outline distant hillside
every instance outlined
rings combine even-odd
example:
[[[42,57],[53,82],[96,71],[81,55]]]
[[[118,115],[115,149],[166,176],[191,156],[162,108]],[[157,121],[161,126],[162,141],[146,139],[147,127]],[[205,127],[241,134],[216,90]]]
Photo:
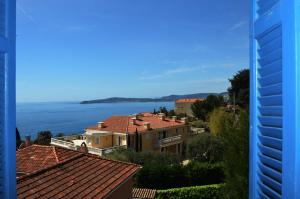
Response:
[[[83,104],[87,104],[102,103],[112,103],[131,102],[170,102],[174,101],[178,99],[193,98],[205,98],[209,95],[221,95],[218,93],[198,93],[196,94],[178,95],[173,95],[165,96],[158,98],[131,98],[115,97],[103,99],[99,99],[93,100],[83,101],[79,103]],[[222,94],[224,94],[223,92]]]

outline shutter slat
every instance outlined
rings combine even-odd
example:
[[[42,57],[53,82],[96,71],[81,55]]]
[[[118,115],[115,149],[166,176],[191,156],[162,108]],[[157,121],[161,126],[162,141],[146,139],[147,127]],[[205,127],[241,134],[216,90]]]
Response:
[[[273,127],[282,128],[282,117],[276,117],[264,116],[260,116],[258,119],[262,126]]]
[[[275,138],[271,137],[263,136],[259,135],[260,143],[263,145],[271,147],[275,149],[281,150],[282,148],[282,140],[280,139]]]
[[[272,40],[268,41],[269,42],[262,44],[264,45],[260,45],[260,49],[258,51],[259,54],[263,54],[267,55],[273,53],[275,50],[283,48],[282,47],[281,35],[277,35],[277,37]]]
[[[275,148],[278,146],[274,147],[275,144],[272,143],[271,140],[266,140],[261,142],[263,143],[258,145],[258,146],[260,150],[263,154],[276,159],[280,161],[282,161],[282,154],[281,149],[279,149],[279,150]],[[282,148],[282,141],[277,141],[280,143],[276,143],[280,146],[278,147]]]
[[[279,172],[273,169],[272,168],[265,165],[259,162],[258,165],[259,168],[261,172],[277,181],[280,183],[282,182],[282,174]]]
[[[279,95],[283,94],[282,93],[282,89],[281,91],[282,85],[282,83],[277,83],[279,84],[276,84],[260,88],[259,91],[261,96]]]
[[[281,172],[282,170],[282,162],[273,158],[267,156],[260,153],[259,152],[259,156],[262,163],[269,166],[274,169]]]
[[[270,197],[268,198],[277,199],[281,199],[281,195],[273,190],[271,188],[259,181],[258,183],[263,193],[264,193]]]
[[[258,127],[261,134],[265,136],[273,137],[275,138],[282,139],[282,128],[270,127],[262,126],[260,126]]]
[[[280,106],[266,106],[264,107],[259,107],[259,111],[262,116],[276,116],[281,117],[282,115],[282,107]]]
[[[260,101],[261,106],[281,106],[282,104],[282,96],[280,95],[273,95],[275,96],[271,96],[261,97],[259,99],[259,103]]]
[[[262,67],[258,68],[258,71],[260,75],[260,78],[262,78],[269,75],[276,73],[279,73],[277,72],[281,71],[282,67],[282,61],[281,59],[276,61],[275,61],[272,63],[265,65]]]
[[[262,66],[265,65],[273,63],[275,61],[277,61],[283,57],[281,57],[282,55],[282,49],[278,49],[274,48],[276,49],[271,53],[267,54],[263,54],[265,55],[259,59],[258,60],[258,61]]]
[[[273,74],[271,74],[263,78],[261,78],[258,80],[260,84],[261,87],[264,87],[269,86],[273,84],[277,84],[282,83],[282,72],[280,71],[278,72],[277,72]]]
[[[262,15],[269,11],[278,1],[278,0],[261,0],[257,2],[258,6],[259,9],[258,9],[257,13],[261,15]]]
[[[266,185],[271,189],[279,194],[281,194],[281,183],[279,183],[271,178],[263,174],[259,171],[258,172],[259,176],[262,182]]]

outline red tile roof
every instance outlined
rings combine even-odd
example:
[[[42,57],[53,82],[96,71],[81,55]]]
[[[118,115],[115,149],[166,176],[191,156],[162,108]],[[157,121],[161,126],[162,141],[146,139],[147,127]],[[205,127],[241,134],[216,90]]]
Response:
[[[16,156],[17,160],[16,168],[19,176],[22,174],[26,174],[34,172],[44,168],[47,167],[54,165],[58,163],[76,156],[79,154],[75,152],[70,150],[65,150],[61,148],[52,146],[35,145],[31,145],[31,146],[21,149],[16,152]]]
[[[125,132],[131,133],[135,133],[137,128],[138,132],[142,132],[147,131],[144,127],[144,123],[148,122],[150,123],[150,127],[152,130],[155,129],[167,128],[186,125],[180,121],[177,120],[175,121],[169,118],[165,118],[165,120],[161,120],[159,116],[160,115],[156,115],[148,113],[144,113],[137,119],[136,120],[136,124],[132,124],[132,118],[135,116],[113,116],[104,121],[104,127],[100,128],[97,125],[86,128],[90,130],[91,130],[112,131],[110,132],[127,133]]]
[[[156,190],[150,189],[138,188],[134,188],[132,192],[132,198],[135,199],[153,199],[155,198]]]
[[[108,196],[120,185],[137,172],[141,168],[138,165],[105,159],[95,155],[81,153],[76,151],[71,151],[76,153],[76,156],[64,160],[57,164],[47,167],[43,169],[21,177],[17,179],[17,197],[20,198],[103,198]],[[70,151],[67,149],[63,149],[61,150]],[[47,151],[49,150],[45,150],[45,156]]]
[[[204,99],[200,98],[194,98],[192,99],[180,99],[176,100],[176,103],[195,103],[197,101],[204,101]]]

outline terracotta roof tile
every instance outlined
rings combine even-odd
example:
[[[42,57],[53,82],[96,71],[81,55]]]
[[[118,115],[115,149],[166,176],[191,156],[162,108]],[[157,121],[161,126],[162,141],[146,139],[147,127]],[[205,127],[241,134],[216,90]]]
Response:
[[[18,150],[16,153],[17,162],[16,167],[18,173],[21,174],[26,174],[34,172],[44,168],[50,166],[54,165],[60,162],[73,157],[77,155],[77,153],[73,151],[65,150],[61,148],[52,146],[35,145],[31,145],[31,146]]]
[[[132,198],[135,199],[151,199],[155,198],[156,190],[150,189],[138,188],[134,188],[132,192]]]
[[[76,156],[66,159],[55,165],[50,166],[17,179],[17,192],[18,198],[93,198],[91,197],[102,198],[108,196],[113,190],[137,172],[141,168],[138,165],[105,159],[95,155],[85,154],[79,152],[66,149],[63,149],[59,151],[64,154],[66,154],[70,151],[76,153]]]
[[[159,115],[156,115],[148,113],[144,113],[137,119],[136,120],[136,124],[132,124],[131,121],[134,116],[113,116],[103,121],[104,123],[104,127],[100,128],[97,125],[89,127],[86,129],[93,130],[97,130],[115,132],[124,133],[128,132],[129,133],[135,133],[137,128],[138,132],[143,132],[147,130],[144,127],[144,123],[148,122],[150,123],[150,127],[152,130],[155,129],[168,128],[176,126],[181,126],[186,125],[180,121],[177,120],[175,121],[167,117],[164,121],[160,119]]]

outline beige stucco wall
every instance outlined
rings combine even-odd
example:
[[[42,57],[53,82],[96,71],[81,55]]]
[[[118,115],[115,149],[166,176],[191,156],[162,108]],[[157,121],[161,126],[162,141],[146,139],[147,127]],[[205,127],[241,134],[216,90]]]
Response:
[[[87,142],[88,146],[94,147],[97,148],[107,148],[112,147],[113,141],[113,136],[111,135],[103,136],[97,135],[93,135],[91,136],[87,136]],[[99,144],[97,144],[97,139],[99,139]]]
[[[191,117],[193,117],[193,112],[191,108],[191,107],[193,103],[185,102],[176,102],[175,105],[175,110],[176,114],[185,114]]]
[[[126,135],[124,134],[114,134],[113,137],[113,146],[117,146],[121,146],[126,145]],[[120,145],[119,144],[119,137],[120,139]]]
[[[143,132],[141,133],[142,137],[142,151],[160,151],[159,140],[159,132],[167,131],[166,132],[166,138],[175,136],[180,135],[182,136],[183,143],[187,144],[187,140],[189,135],[189,127],[188,125],[184,125],[186,126],[175,127],[164,129],[157,130],[153,131]],[[176,130],[177,128],[177,132]]]

